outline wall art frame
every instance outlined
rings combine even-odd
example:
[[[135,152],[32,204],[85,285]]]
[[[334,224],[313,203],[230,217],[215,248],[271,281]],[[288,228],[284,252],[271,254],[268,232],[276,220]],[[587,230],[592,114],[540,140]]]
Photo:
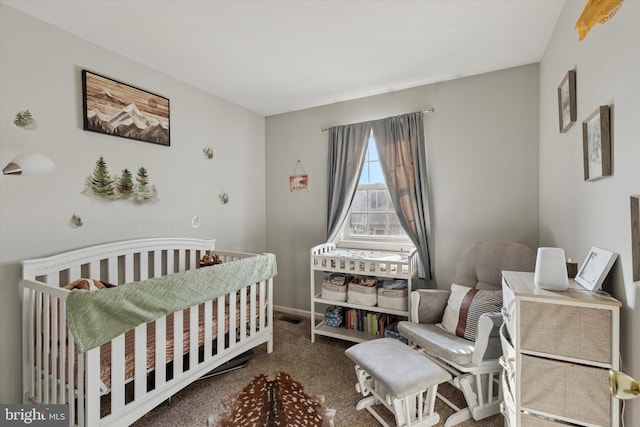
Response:
[[[631,235],[632,257],[632,280],[635,282],[640,281],[640,195],[634,195],[630,197],[631,223]]]
[[[584,181],[591,181],[608,176],[612,174],[611,140],[610,127],[610,107],[607,105],[598,107],[582,124],[583,143]]]
[[[557,90],[558,102],[559,124],[559,129],[560,133],[565,133],[577,119],[576,78],[576,70],[569,70],[563,79]]]
[[[82,70],[83,116],[84,130],[142,141],[165,146],[170,146],[170,106],[169,99],[161,96],[86,70]]]
[[[597,247],[592,247],[587,255],[574,280],[588,290],[595,291],[599,290],[603,282],[610,270],[617,257],[616,253]]]

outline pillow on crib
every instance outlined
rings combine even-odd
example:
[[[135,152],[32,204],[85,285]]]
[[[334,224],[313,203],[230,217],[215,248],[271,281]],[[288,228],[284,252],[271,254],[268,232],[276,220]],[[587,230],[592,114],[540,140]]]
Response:
[[[116,287],[116,285],[111,284],[107,282],[91,279],[85,278],[80,278],[62,287],[69,290],[76,289],[89,290],[87,291]]]
[[[459,336],[475,342],[477,335],[477,327],[480,316],[485,313],[494,312],[500,312],[503,303],[501,290],[480,290],[455,284],[452,284],[451,291],[440,326],[449,333]]]

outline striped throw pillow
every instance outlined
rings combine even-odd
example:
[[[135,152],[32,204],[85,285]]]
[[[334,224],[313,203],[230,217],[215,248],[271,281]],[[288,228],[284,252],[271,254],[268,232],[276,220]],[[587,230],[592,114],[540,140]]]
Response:
[[[490,312],[500,312],[503,304],[502,296],[502,292],[498,290],[494,291],[490,290],[479,290],[455,284],[452,284],[451,291],[443,317],[442,322],[440,326],[449,333],[462,337],[472,341],[476,341],[478,320],[482,314]]]

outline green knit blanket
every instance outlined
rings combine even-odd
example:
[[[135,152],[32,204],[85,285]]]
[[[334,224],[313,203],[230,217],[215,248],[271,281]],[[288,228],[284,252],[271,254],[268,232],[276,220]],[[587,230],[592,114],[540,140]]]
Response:
[[[251,284],[273,277],[278,273],[274,254],[262,254],[209,267],[195,269],[137,282],[132,282],[116,287],[96,291],[72,290],[67,298],[67,323],[76,343],[79,352],[84,352],[108,342],[114,338],[141,324],[155,320],[167,314],[199,304],[238,290]]]

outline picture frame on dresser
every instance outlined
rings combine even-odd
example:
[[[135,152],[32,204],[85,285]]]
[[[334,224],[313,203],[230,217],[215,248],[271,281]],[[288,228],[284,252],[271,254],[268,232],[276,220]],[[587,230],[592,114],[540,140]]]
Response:
[[[591,291],[595,291],[599,290],[603,282],[610,270],[617,257],[616,253],[597,247],[592,247],[587,255],[576,276],[575,281],[586,289]]]
[[[608,176],[612,174],[611,146],[610,123],[610,107],[607,105],[598,107],[582,124],[583,136],[584,181],[591,181]]]
[[[576,83],[576,70],[569,70],[563,79],[557,90],[558,102],[559,124],[559,130],[562,134],[568,131],[568,130],[577,119]]]

